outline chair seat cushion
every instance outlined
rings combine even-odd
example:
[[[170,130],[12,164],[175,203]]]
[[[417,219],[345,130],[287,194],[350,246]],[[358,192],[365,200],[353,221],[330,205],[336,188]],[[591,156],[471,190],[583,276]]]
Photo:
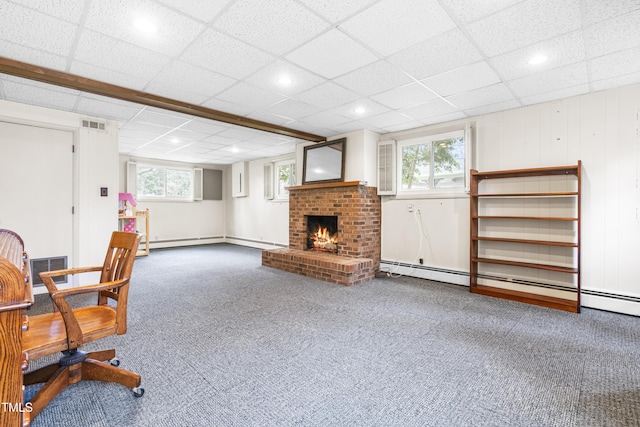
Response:
[[[22,348],[28,355],[29,359],[35,359],[66,350],[68,346],[65,326],[62,315],[58,312],[29,316],[28,323],[28,329],[23,333]],[[85,344],[100,338],[114,334],[116,330],[116,313],[115,308],[108,306],[91,306],[78,308],[73,310],[75,316],[81,328]]]

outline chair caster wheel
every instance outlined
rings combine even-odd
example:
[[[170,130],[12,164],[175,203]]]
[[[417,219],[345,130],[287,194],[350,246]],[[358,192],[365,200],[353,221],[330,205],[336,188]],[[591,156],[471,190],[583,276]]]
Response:
[[[140,387],[136,387],[132,389],[132,390],[134,397],[138,398],[143,396],[145,391],[144,388]]]
[[[121,366],[120,365],[121,361],[117,358],[112,358],[114,359],[109,360],[109,364],[115,367]]]

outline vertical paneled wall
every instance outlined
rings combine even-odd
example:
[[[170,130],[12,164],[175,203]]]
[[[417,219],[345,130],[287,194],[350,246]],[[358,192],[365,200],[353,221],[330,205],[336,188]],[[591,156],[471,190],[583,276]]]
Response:
[[[474,168],[481,171],[577,164],[577,160],[582,160],[582,269],[583,305],[640,315],[640,295],[640,269],[637,265],[637,243],[640,239],[640,192],[639,188],[640,154],[639,117],[640,105],[640,85],[633,85],[472,118],[475,129]],[[420,250],[426,262],[436,267],[468,271],[468,199],[397,199],[385,197],[383,201],[383,260],[412,263]],[[420,235],[420,228],[407,208],[410,203],[421,207],[422,219],[428,238]],[[627,302],[618,296],[632,297]],[[384,135],[392,140],[395,135]]]

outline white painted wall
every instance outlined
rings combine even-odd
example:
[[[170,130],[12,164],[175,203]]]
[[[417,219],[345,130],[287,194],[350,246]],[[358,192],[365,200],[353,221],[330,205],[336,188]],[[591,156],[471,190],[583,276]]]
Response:
[[[246,178],[249,184],[247,197],[226,197],[227,203],[227,241],[238,244],[263,248],[271,248],[275,246],[288,246],[288,226],[289,206],[288,201],[265,200],[264,195],[264,164],[270,162],[287,158],[278,156],[278,158],[257,160],[249,162],[249,172]],[[229,167],[226,174],[225,192],[230,195],[231,189],[231,172]],[[302,167],[297,167],[298,171]]]
[[[640,85],[634,85],[472,118],[476,134],[474,167],[480,171],[577,164],[582,159],[582,273],[583,305],[591,307],[640,315],[640,303],[592,295],[597,291],[607,294],[640,297],[640,272],[636,265],[637,243],[640,239],[640,190],[638,186],[640,137],[639,133]],[[427,266],[469,272],[469,198],[441,199],[405,199],[383,197],[382,259],[393,262],[416,263],[419,248]],[[430,239],[420,238],[420,228],[407,207],[410,202],[422,208],[423,224]],[[426,127],[422,131],[450,127],[453,123]],[[452,277],[450,281],[468,284],[468,279]],[[384,139],[397,139],[402,133],[384,135]]]
[[[73,188],[75,212],[74,219],[74,234],[68,238],[73,240],[73,266],[102,265],[111,232],[117,228],[117,193],[118,183],[117,162],[118,157],[117,122],[105,121],[105,131],[81,128],[81,120],[88,117],[77,114],[0,100],[0,119],[8,122],[34,125],[46,128],[67,130],[73,132],[75,149]],[[29,207],[16,206],[15,209],[24,209],[25,215],[29,215],[30,209],[46,209],[46,205]],[[109,197],[100,197],[100,187],[108,187]],[[27,251],[30,243],[25,241]]]
[[[223,171],[223,200],[218,201],[210,200],[187,202],[138,201],[137,210],[149,209],[149,224],[150,247],[154,248],[171,247],[222,242],[226,233],[226,198],[229,193],[225,191],[225,174]],[[126,192],[126,165],[128,161],[134,161],[168,166],[187,167],[203,167],[225,171],[226,167],[214,167],[210,165],[190,164],[154,160],[124,156],[119,156],[119,192]]]

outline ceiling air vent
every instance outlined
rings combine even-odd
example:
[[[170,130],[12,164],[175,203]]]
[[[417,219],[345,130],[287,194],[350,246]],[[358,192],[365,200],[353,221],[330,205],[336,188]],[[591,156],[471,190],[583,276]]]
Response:
[[[82,120],[82,127],[87,128],[101,130],[105,130],[105,123],[91,120]]]

